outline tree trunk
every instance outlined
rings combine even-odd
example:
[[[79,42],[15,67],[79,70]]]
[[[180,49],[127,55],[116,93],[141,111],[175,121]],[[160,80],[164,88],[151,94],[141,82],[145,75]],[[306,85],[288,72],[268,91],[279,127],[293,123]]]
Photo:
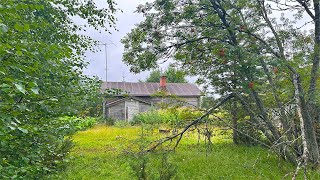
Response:
[[[314,0],[314,6],[315,16],[314,21],[315,25],[314,48],[314,56],[311,73],[311,77],[309,86],[308,97],[308,104],[313,104],[315,97],[315,91],[317,80],[319,76],[319,68],[320,54],[319,50],[320,50],[320,11],[320,5],[319,0]]]
[[[276,141],[279,141],[281,136],[280,135],[279,131],[276,128],[273,124],[271,120],[269,118],[267,113],[261,100],[258,95],[258,93],[254,90],[250,91],[253,92],[250,94],[252,94],[255,100],[257,106],[260,111],[262,118],[273,135]]]
[[[307,154],[308,157],[311,161],[312,163],[317,164],[318,164],[319,158],[319,150],[313,125],[311,116],[310,115],[307,106],[306,102],[305,102],[303,90],[301,84],[300,76],[299,74],[295,74],[294,76],[294,80],[293,80],[295,88],[295,96],[297,105],[298,115],[301,114],[299,118],[300,119],[301,135],[306,137],[302,137],[303,139],[305,138],[306,147],[302,148],[308,151],[309,154]],[[306,154],[304,151],[303,154]]]
[[[270,142],[274,142],[274,138],[275,139],[273,135],[269,133],[269,131],[265,130],[267,129],[263,127],[264,125],[264,124],[255,114],[252,110],[249,105],[244,99],[244,98],[240,97],[242,96],[238,94],[236,94],[236,98],[240,101],[241,104],[244,109],[250,116],[258,126],[257,128],[263,132],[263,133],[267,138]]]
[[[237,103],[238,102],[234,101],[232,103],[231,115],[232,113],[232,119],[233,135],[233,142],[236,144],[238,144],[238,130],[237,132],[238,126],[238,118],[237,107]]]

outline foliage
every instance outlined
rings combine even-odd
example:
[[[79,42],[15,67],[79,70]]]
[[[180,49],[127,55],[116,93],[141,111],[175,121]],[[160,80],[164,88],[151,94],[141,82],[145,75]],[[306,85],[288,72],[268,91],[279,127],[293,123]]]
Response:
[[[106,93],[100,93],[101,83],[99,79],[98,81],[98,77],[94,77],[92,78],[84,78],[81,80],[81,84],[82,88],[79,95],[82,95],[77,100],[76,105],[77,103],[77,106],[73,105],[79,109],[73,114],[77,114],[82,117],[88,117],[86,116],[94,117],[98,117],[102,115],[102,105],[103,97],[104,97]]]
[[[106,125],[114,125],[116,121],[114,118],[109,117],[105,119],[101,118],[103,119],[104,122],[105,120]]]
[[[128,92],[124,92],[122,89],[110,88],[108,89],[106,89],[104,95],[105,93],[105,97],[109,98],[113,97],[117,95],[123,94],[126,95],[127,93]]]
[[[169,161],[169,153],[167,152],[161,152],[156,154],[156,159],[153,158],[151,159],[152,156],[148,154],[139,154],[131,156],[129,163],[134,173],[134,176],[138,178],[136,179],[143,180],[149,180],[153,179],[166,180],[174,179],[175,176],[176,178],[177,170],[176,165]],[[149,162],[153,159],[153,163]],[[152,166],[154,167],[149,167]]]
[[[40,177],[45,174],[54,172],[57,168],[61,166],[72,147],[73,147],[70,139],[65,137],[69,136],[80,130],[84,130],[94,125],[97,119],[93,118],[88,118],[65,117],[47,121],[42,127],[35,127],[32,129],[24,129],[17,127],[15,134],[15,143],[10,143],[3,141],[0,151],[2,156],[2,164],[0,170],[1,178],[6,179],[13,177],[18,179],[22,177],[27,179],[31,179],[34,177]],[[7,148],[8,146],[16,148],[9,150]],[[22,142],[20,141],[27,139],[27,142]]]
[[[160,162],[158,158],[152,162],[151,161],[152,154],[147,153],[143,152],[143,150],[148,144],[150,138],[153,134],[153,130],[151,127],[151,131],[146,130],[145,126],[141,126],[141,132],[138,139],[133,140],[132,142],[138,149],[134,148],[130,149],[130,148],[126,149],[127,154],[129,159],[129,164],[134,173],[134,176],[141,180],[154,179],[168,180],[173,178],[176,173],[176,168],[174,164],[170,162],[168,158],[169,152],[162,150],[152,155],[160,156]]]
[[[201,103],[200,107],[204,109],[208,109],[213,106],[216,102],[215,103],[215,98],[210,96],[204,96],[202,97],[201,98]]]
[[[159,70],[155,70],[151,71],[149,76],[146,78],[145,82],[150,82],[159,83],[161,75],[161,71]]]
[[[0,133],[0,179],[42,179],[44,175],[53,171],[62,162],[70,147],[70,142],[65,136],[92,124],[93,120],[74,120],[58,117],[77,115],[85,116],[98,114],[99,108],[91,109],[92,105],[96,106],[101,102],[99,86],[100,82],[94,78],[89,78],[82,74],[82,70],[86,65],[83,54],[88,50],[92,50],[97,42],[81,34],[87,25],[77,25],[73,19],[84,19],[88,25],[97,29],[101,27],[107,30],[109,26],[114,27],[115,19],[113,15],[116,11],[115,4],[112,0],[107,1],[109,5],[107,9],[98,9],[92,0],[22,0],[7,0],[0,3]],[[81,123],[76,125],[73,123]]]
[[[241,120],[237,125],[238,136],[237,137],[237,141],[239,144],[250,145],[257,145],[264,140],[263,137],[262,133],[257,129],[252,126],[252,122],[248,120],[244,119],[245,120]]]
[[[162,74],[165,75],[167,78],[167,82],[170,83],[186,83],[187,81],[185,78],[186,74],[185,72],[176,68],[171,64],[167,67],[169,68]],[[153,70],[155,71],[151,71],[150,75],[146,79],[146,80],[144,81],[149,82],[159,83],[159,82],[161,75],[161,71],[159,70]]]
[[[197,0],[193,1],[185,0],[158,0],[138,6],[137,11],[145,16],[145,20],[136,26],[122,41],[125,47],[124,61],[131,65],[131,71],[138,72],[156,67],[159,62],[171,58],[189,75],[195,75],[199,77],[198,82],[204,85],[207,91],[222,95],[233,95],[237,102],[242,108],[254,121],[255,129],[264,133],[270,144],[279,144],[275,149],[280,155],[294,163],[300,161],[302,155],[304,163],[309,162],[313,164],[318,164],[320,157],[316,134],[317,130],[315,124],[319,113],[315,111],[319,105],[319,84],[317,80],[319,76],[320,49],[320,24],[319,1],[308,2],[300,1],[291,1],[289,4],[271,0],[259,1],[251,1],[247,0],[239,1]],[[286,114],[286,110],[293,101],[297,106],[300,121],[296,122]],[[279,130],[276,123],[272,116],[272,108],[279,111],[282,126]],[[298,142],[293,145],[287,142]],[[279,13],[279,16],[274,16],[275,12]],[[290,17],[285,15],[290,13]]]
[[[132,124],[141,124],[141,123],[145,124],[158,125],[162,123],[166,123],[169,122],[172,117],[171,114],[167,113],[160,112],[159,110],[152,110],[150,111],[144,112],[136,114],[133,118]]]
[[[156,106],[157,107],[163,109],[170,108],[177,108],[185,106],[190,105],[185,99],[174,94],[171,94],[166,91],[165,91],[160,90],[156,92],[152,94],[151,93],[151,97],[159,98],[162,100],[155,104]]]
[[[167,154],[168,162],[175,166],[177,173],[174,179],[258,179],[292,179],[292,174],[296,168],[265,148],[258,146],[245,146],[232,144],[232,140],[229,134],[222,135],[218,129],[214,129],[212,151],[211,153],[206,153],[206,148],[202,140],[199,145],[196,132],[191,132],[183,138],[180,146],[173,152]],[[52,179],[92,179],[93,176],[96,180],[115,179],[132,179],[136,177],[134,172],[131,167],[131,164],[137,164],[138,160],[122,153],[129,149],[138,145],[131,142],[140,138],[141,128],[134,126],[122,128],[112,126],[98,125],[91,129],[77,133],[73,138],[76,144],[71,154],[74,158],[69,163],[65,171],[60,174],[60,178],[56,177]],[[146,166],[146,172],[159,177],[163,159],[162,153],[156,153],[147,154],[148,162]],[[319,179],[320,176],[319,171],[313,171],[308,169],[308,179]],[[157,139],[161,134],[154,133],[146,135],[151,139]],[[303,175],[300,173],[297,179],[303,179]]]
[[[66,117],[62,117],[58,118],[59,125],[60,124],[65,124],[65,126],[69,126],[67,127],[71,129],[71,132],[67,135],[71,135],[75,132],[78,131],[85,130],[92,127],[97,123],[97,119],[92,117],[80,118],[76,117],[72,116],[74,117],[64,116]]]
[[[199,111],[192,108],[184,107],[180,108],[174,107],[168,107],[168,108],[156,110],[147,111],[147,112],[140,113],[134,116],[132,123],[135,124],[139,124],[144,123],[142,124],[158,125],[162,124],[174,127],[180,124],[185,124],[185,123],[195,119],[202,115],[203,114]]]

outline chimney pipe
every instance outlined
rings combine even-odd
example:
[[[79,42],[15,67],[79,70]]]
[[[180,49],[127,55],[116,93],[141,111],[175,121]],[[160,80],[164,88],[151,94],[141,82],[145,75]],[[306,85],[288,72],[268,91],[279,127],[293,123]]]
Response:
[[[167,77],[163,75],[163,76],[160,77],[160,89],[164,91],[166,90],[166,79]]]

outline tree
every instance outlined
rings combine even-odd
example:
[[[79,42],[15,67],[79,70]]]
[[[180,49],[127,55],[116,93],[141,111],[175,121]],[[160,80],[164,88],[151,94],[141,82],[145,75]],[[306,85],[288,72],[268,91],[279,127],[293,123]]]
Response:
[[[158,83],[160,79],[161,75],[161,71],[159,70],[154,70],[152,71],[151,71],[149,76],[146,78],[145,82],[151,82]]]
[[[62,120],[58,117],[69,115],[77,115],[81,112],[88,102],[99,95],[100,86],[96,80],[83,75],[82,70],[86,64],[83,57],[86,50],[92,50],[97,42],[79,33],[85,30],[85,26],[76,24],[73,20],[74,16],[86,20],[88,25],[97,29],[101,28],[114,27],[116,18],[112,15],[116,12],[115,4],[112,0],[108,0],[109,7],[105,9],[98,9],[92,0],[22,0],[6,0],[0,4],[0,111],[0,179],[43,179],[44,175],[54,171],[68,153],[71,146],[66,136],[74,133],[73,122]]]
[[[244,1],[196,0],[157,0],[153,3],[147,3],[138,7],[137,11],[145,15],[146,19],[130,32],[122,41],[125,45],[124,61],[131,65],[131,71],[136,72],[155,67],[158,61],[172,56],[180,64],[182,69],[188,69],[187,74],[200,76],[199,82],[209,87],[213,87],[215,92],[224,95],[232,95],[251,118],[254,126],[262,132],[268,139],[270,146],[284,158],[294,162],[298,162],[318,164],[319,160],[319,149],[314,125],[318,115],[314,110],[319,104],[317,80],[319,76],[319,56],[320,34],[319,1],[302,1],[298,0],[287,3],[271,0]],[[282,127],[278,129],[271,112],[274,108],[278,111]],[[295,101],[297,114],[293,112],[294,116],[287,112],[289,106],[284,105]],[[315,31],[309,32],[302,29],[308,24]],[[281,16],[273,16],[272,13],[281,11]],[[293,19],[287,18],[284,14],[292,14]],[[305,25],[299,25],[298,21],[304,21]]]
[[[164,74],[167,78],[167,82],[170,83],[185,83],[188,81],[185,79],[186,73],[181,70],[180,70],[176,68],[171,64],[167,67],[169,68],[164,72]],[[153,82],[158,83],[160,79],[161,75],[161,71],[157,69],[157,70],[152,71],[149,76],[149,77],[146,78],[146,82]]]

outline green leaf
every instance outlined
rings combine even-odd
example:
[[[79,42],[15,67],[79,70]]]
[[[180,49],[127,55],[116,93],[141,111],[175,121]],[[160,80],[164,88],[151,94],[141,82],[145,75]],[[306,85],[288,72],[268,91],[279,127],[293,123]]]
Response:
[[[28,132],[28,130],[20,127],[18,127],[18,130],[25,134],[29,133]]]
[[[39,93],[39,88],[38,87],[35,87],[31,88],[31,90],[33,93],[38,95]]]
[[[25,94],[26,92],[26,91],[23,85],[19,84],[15,84],[17,83],[14,84],[17,89],[22,93]]]
[[[4,24],[0,23],[0,32],[5,33],[8,31],[8,27]]]
[[[11,86],[10,85],[3,83],[5,84],[1,84],[0,86],[1,90],[2,91],[6,93],[10,92]]]
[[[16,54],[20,56],[23,55],[22,51],[16,51]]]
[[[17,128],[15,127],[10,125],[7,127],[11,130],[15,130]]]
[[[16,23],[14,26],[14,27],[16,30],[21,32],[24,31],[24,26],[23,26],[20,24]]]
[[[29,31],[30,29],[30,28],[29,24],[24,24],[24,29],[25,31]]]

